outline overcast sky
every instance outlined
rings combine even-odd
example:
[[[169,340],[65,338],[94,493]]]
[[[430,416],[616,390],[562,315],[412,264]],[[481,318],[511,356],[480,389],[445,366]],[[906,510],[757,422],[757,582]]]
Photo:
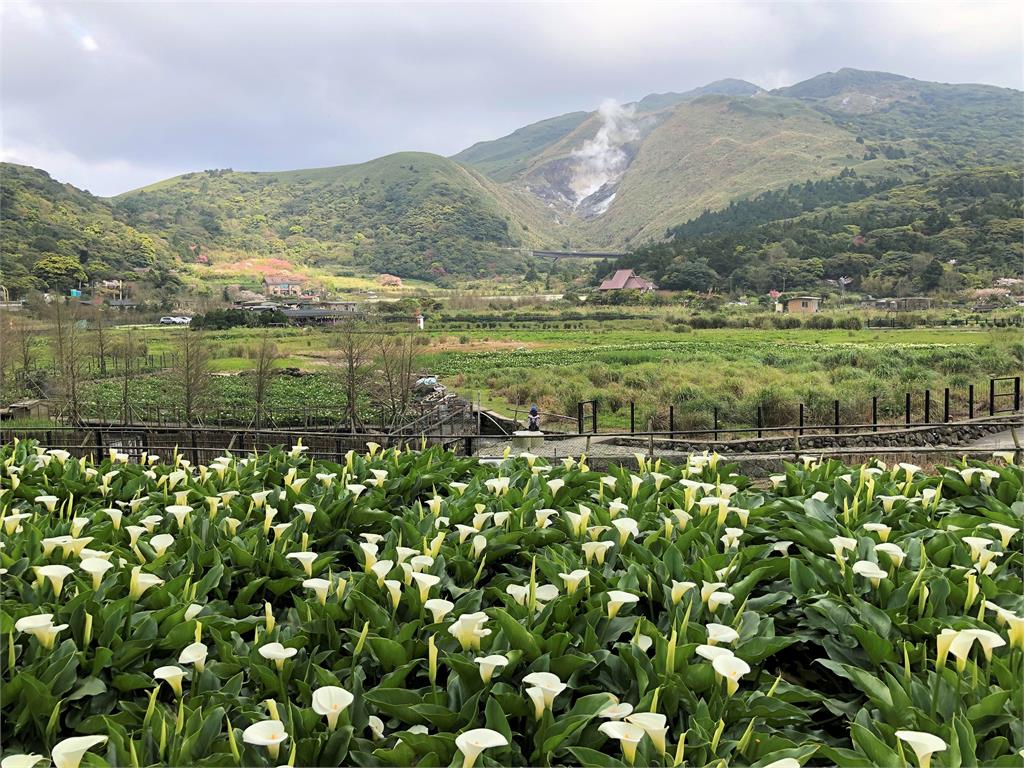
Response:
[[[399,150],[421,150],[449,155],[479,140],[497,138],[524,124],[568,111],[595,109],[603,99],[635,100],[650,92],[681,91],[724,77],[740,77],[770,89],[843,67],[884,70],[929,80],[1022,87],[1024,16],[1021,3],[716,2],[645,5],[635,2],[588,4],[390,4],[137,2],[71,3],[5,0],[0,7],[0,91],[3,159],[42,167],[58,179],[109,196],[185,171],[230,167],[239,170],[275,170],[354,163]]]

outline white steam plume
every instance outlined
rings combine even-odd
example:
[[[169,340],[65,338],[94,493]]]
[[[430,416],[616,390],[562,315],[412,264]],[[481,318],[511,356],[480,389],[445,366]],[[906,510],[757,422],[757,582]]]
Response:
[[[611,98],[603,101],[598,111],[603,123],[594,138],[586,141],[580,148],[573,151],[572,155],[575,161],[570,186],[574,194],[576,205],[610,181],[617,179],[625,170],[629,160],[623,146],[639,137],[639,131],[634,121],[634,107],[624,107]]]

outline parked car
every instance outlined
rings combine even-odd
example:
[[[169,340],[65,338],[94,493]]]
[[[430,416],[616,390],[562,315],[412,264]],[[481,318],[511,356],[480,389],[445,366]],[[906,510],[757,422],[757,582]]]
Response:
[[[160,324],[165,324],[188,325],[191,321],[191,317],[179,316],[164,316],[159,319]]]

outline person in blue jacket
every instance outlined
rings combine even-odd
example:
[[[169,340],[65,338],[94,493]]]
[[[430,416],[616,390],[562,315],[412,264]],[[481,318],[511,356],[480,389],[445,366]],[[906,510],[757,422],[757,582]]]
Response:
[[[540,419],[538,409],[536,405],[532,405],[529,414],[527,428],[530,431],[540,431]]]

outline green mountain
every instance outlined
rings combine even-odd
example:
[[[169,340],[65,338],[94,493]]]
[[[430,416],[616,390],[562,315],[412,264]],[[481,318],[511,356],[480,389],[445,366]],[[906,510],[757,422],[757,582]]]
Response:
[[[0,171],[0,281],[14,297],[34,290],[67,290],[87,281],[124,279],[146,282],[169,291],[178,285],[173,272],[174,261],[171,249],[164,240],[150,231],[137,229],[121,220],[108,202],[67,184],[58,183],[43,170],[2,162]]]
[[[747,81],[731,78],[726,78],[681,93],[672,92],[648,95],[636,103],[637,110],[643,112],[651,112],[674,106],[702,95],[717,95],[741,97],[755,95],[763,91],[760,87]]]
[[[798,98],[811,104],[841,127],[869,141],[882,143],[882,153],[905,155],[931,167],[961,168],[988,163],[1019,163],[1024,93],[1011,89],[975,84],[948,84],[927,82],[882,72],[842,69],[835,73],[826,73],[790,87],[772,91],[773,95]]]
[[[930,176],[994,166],[1019,169],[1024,93],[990,86],[931,83],[891,74],[845,69],[770,92],[743,80],[722,80],[686,92],[651,94],[625,106],[607,102],[593,112],[572,112],[525,126],[500,139],[478,143],[450,158],[422,153],[399,153],[356,165],[273,173],[210,170],[186,174],[105,201],[55,181],[39,170],[3,166],[3,270],[5,283],[17,292],[44,286],[64,286],[83,278],[144,277],[165,285],[172,265],[211,259],[229,273],[237,263],[263,258],[282,268],[307,266],[335,272],[386,272],[443,283],[459,278],[515,273],[524,268],[520,248],[624,251],[675,238],[695,221],[712,237],[715,227],[748,231],[827,206],[854,206],[858,200],[921,183]],[[971,275],[1000,270],[1006,264],[997,257]],[[809,184],[815,191],[797,199],[788,189]],[[852,227],[859,208],[851,207],[839,216]],[[736,270],[726,266],[711,269],[720,278]],[[963,242],[980,243],[975,233]]]
[[[849,287],[878,295],[895,295],[990,286],[996,276],[1019,276],[1024,257],[1024,177],[1020,168],[1000,167],[948,172],[917,183],[901,183],[897,178],[867,181],[848,170],[836,179],[792,185],[703,215],[673,229],[669,241],[645,246],[615,263],[603,265],[599,272],[628,267],[655,279],[662,288],[700,291],[730,288],[765,293],[770,290],[837,290],[839,278],[850,278]]]
[[[494,180],[500,182],[509,181],[525,168],[530,158],[562,139],[573,131],[588,117],[589,113],[579,111],[540,121],[518,129],[509,135],[497,140],[479,142],[453,156],[454,160],[479,170]]]
[[[442,282],[450,276],[484,276],[518,268],[522,260],[514,249],[537,240],[529,226],[543,223],[534,204],[501,187],[474,170],[442,157],[423,153],[399,153],[357,165],[273,173],[236,172],[229,169],[189,173],[115,198],[112,205],[133,226],[164,233],[175,250],[184,256],[194,244],[216,256],[247,255],[281,259],[311,267],[350,267]]]
[[[767,93],[746,81],[726,80],[684,93],[653,94],[616,111],[603,109],[573,120],[534,145],[528,157],[519,143],[514,163],[497,172],[464,153],[454,156],[509,188],[539,198],[551,213],[557,245],[621,250],[663,237],[666,230],[704,212],[795,183],[833,178],[848,167],[864,178],[919,179],[920,175],[985,165],[1019,163],[1024,93],[985,85],[954,85],[925,82],[893,74],[845,69]],[[484,144],[496,155],[508,148],[514,135]]]

